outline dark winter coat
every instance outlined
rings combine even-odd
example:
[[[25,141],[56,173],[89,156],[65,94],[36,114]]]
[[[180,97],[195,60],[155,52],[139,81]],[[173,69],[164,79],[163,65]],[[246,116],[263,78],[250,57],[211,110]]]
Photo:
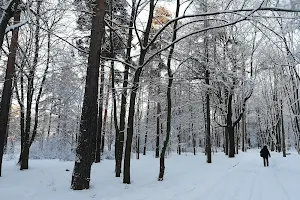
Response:
[[[266,146],[264,146],[262,150],[260,152],[261,157],[266,158],[268,158],[270,156],[271,157],[270,153]]]

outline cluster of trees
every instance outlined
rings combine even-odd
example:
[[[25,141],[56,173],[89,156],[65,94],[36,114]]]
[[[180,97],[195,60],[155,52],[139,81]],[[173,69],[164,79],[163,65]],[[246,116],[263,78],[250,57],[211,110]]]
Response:
[[[222,150],[230,157],[234,157],[240,149],[245,152],[248,148],[269,144],[271,148],[286,155],[286,149],[294,147],[300,152],[299,89],[299,68],[300,48],[297,35],[300,28],[300,4],[295,1],[277,1],[273,0],[249,1],[244,0],[234,1],[195,0],[191,1],[171,0],[167,1],[145,0],[120,1],[112,0],[36,1],[2,0],[0,4],[2,8],[0,26],[1,58],[3,85],[1,93],[0,122],[0,176],[2,159],[8,138],[14,135],[20,143],[21,148],[19,161],[21,170],[28,169],[29,152],[36,145],[39,151],[47,153],[60,151],[58,155],[46,155],[50,158],[57,157],[66,160],[69,154],[75,153],[75,162],[71,185],[74,190],[89,189],[91,164],[100,162],[104,151],[114,151],[116,177],[123,175],[123,183],[130,184],[130,162],[132,153],[136,153],[136,158],[140,159],[140,153],[146,155],[150,148],[159,159],[160,165],[158,180],[163,181],[165,169],[165,158],[168,152],[191,152],[195,154],[202,151],[207,155],[207,162],[212,163],[212,152]]]

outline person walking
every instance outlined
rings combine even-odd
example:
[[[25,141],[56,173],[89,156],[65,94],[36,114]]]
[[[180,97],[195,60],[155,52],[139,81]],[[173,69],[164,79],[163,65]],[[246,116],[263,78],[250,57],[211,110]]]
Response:
[[[260,154],[260,155],[263,159],[264,165],[264,167],[269,166],[269,163],[268,158],[271,157],[270,153],[266,145],[261,149]]]

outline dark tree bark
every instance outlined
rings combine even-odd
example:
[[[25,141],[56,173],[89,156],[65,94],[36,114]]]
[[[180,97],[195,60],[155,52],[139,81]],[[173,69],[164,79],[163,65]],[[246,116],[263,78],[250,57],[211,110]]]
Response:
[[[76,149],[76,158],[72,178],[71,185],[71,189],[76,190],[89,189],[90,185],[90,179],[91,167],[94,160],[96,142],[97,120],[97,112],[98,104],[97,106],[98,88],[99,70],[102,41],[104,34],[104,30],[105,0],[97,0],[93,9],[94,14],[92,20],[92,25],[90,46],[89,53],[88,62],[85,91],[84,95],[81,119],[80,126],[80,133],[78,137],[78,145]]]
[[[15,15],[15,12],[19,12],[18,7],[19,3],[20,5],[20,0],[13,0],[11,1],[10,1],[9,5],[7,5],[5,10],[2,10],[1,15],[2,13],[2,20],[0,22],[0,47],[2,47],[4,39],[6,33],[6,29],[10,19]],[[18,23],[20,22],[19,20]]]
[[[242,151],[245,152],[246,150],[245,144],[247,136],[246,138],[246,132],[245,128],[246,124],[246,121],[245,114],[242,118]]]
[[[224,143],[225,147],[225,155],[228,155],[229,153],[229,138],[228,129],[229,128],[225,127],[225,145]]]
[[[28,76],[27,84],[27,88],[26,115],[25,126],[24,139],[23,148],[21,151],[21,155],[20,170],[28,169],[29,151],[30,147],[30,143],[31,121],[31,112],[33,99],[34,87],[34,81],[36,70],[36,69],[38,62],[40,46],[40,13],[41,1],[37,1],[36,16],[36,27],[34,35],[35,36],[34,51],[34,57],[32,66],[30,68]]]
[[[235,131],[236,139],[236,154],[240,153],[239,152],[239,148],[240,138],[240,123],[238,123],[234,131]]]
[[[169,77],[167,93],[167,126],[166,137],[163,145],[162,150],[160,157],[160,168],[158,180],[161,181],[162,181],[164,177],[165,167],[165,155],[170,138],[171,130],[171,109],[172,104],[171,95],[171,89],[173,81],[173,75],[171,71],[171,69],[168,70]],[[173,52],[169,54],[170,57],[169,58],[171,63],[172,54],[173,54],[174,47],[172,48],[171,46],[171,50]],[[179,0],[177,0],[178,3]]]
[[[171,63],[174,51],[175,46],[174,42],[173,45],[171,45],[167,63],[168,77],[169,77],[168,81],[167,96],[167,124],[166,137],[163,145],[162,150],[160,157],[160,168],[158,180],[162,181],[164,177],[165,167],[165,155],[170,138],[171,132],[171,124],[172,104],[172,99],[171,94],[173,79],[173,73],[171,67]],[[177,35],[177,30],[176,32],[178,22],[176,21],[174,22],[173,31],[172,42],[176,41]],[[180,5],[180,0],[177,0],[176,12],[175,17],[178,17],[179,13]]]
[[[124,162],[124,166],[123,183],[128,184],[132,183],[131,182],[130,177],[130,162],[132,143],[134,119],[135,108],[136,96],[139,86],[139,81],[141,73],[143,68],[142,67],[144,63],[146,54],[148,50],[148,48],[144,48],[147,46],[150,34],[151,27],[152,25],[152,21],[154,12],[155,4],[154,0],[150,0],[149,6],[149,14],[147,23],[142,43],[142,46],[139,59],[138,66],[134,74],[133,83],[133,84],[130,95],[129,111],[128,115],[128,119],[126,144]]]
[[[160,117],[161,107],[159,102],[157,102],[157,110],[156,125],[156,139],[155,158],[159,158],[160,144]]]
[[[133,134],[134,116],[135,103],[136,93],[137,92],[139,85],[139,80],[141,73],[142,69],[140,68],[138,68],[135,74],[134,80],[134,84],[130,97],[130,104],[128,118],[127,135],[125,153],[124,162],[124,166],[123,183],[130,184],[130,162],[132,143]]]
[[[48,32],[47,37],[47,56],[46,67],[44,71],[41,84],[39,90],[35,105],[35,116],[34,125],[31,138],[30,140],[29,147],[30,148],[37,134],[37,130],[39,119],[39,105],[43,90],[43,89],[46,79],[48,72],[48,71],[50,64],[50,56],[51,40],[51,36],[50,32]]]
[[[232,109],[233,94],[232,93],[233,89],[231,89],[231,91],[229,93],[227,107],[226,126],[228,132],[229,148],[228,156],[231,158],[235,156],[235,137],[234,130],[236,126],[240,121],[242,118],[245,111],[245,108],[247,100],[251,97],[252,93],[252,92],[246,97],[243,99],[243,103],[242,108],[238,117],[234,122],[232,119],[232,114],[233,116]]]
[[[6,72],[5,77],[5,81],[3,87],[1,100],[0,109],[0,177],[2,174],[2,162],[4,150],[5,139],[7,132],[9,116],[10,104],[11,102],[13,77],[15,72],[15,68],[16,54],[18,46],[18,42],[19,30],[15,29],[12,34],[10,49],[10,52],[8,58]],[[19,23],[20,19],[20,12],[17,12],[14,16],[14,24],[15,24]]]
[[[131,63],[131,54],[133,35],[133,29],[134,23],[136,16],[136,0],[133,0],[132,3],[131,9],[131,13],[129,25],[130,28],[128,33],[128,37],[126,51],[126,63],[125,67],[123,85],[124,91],[122,92],[121,101],[120,119],[119,132],[116,136],[116,150],[115,148],[116,154],[116,177],[120,177],[123,154],[124,142],[125,136],[124,138],[125,126],[126,109],[127,101],[127,89],[128,85],[129,69],[130,68],[129,63]]]
[[[209,40],[207,31],[203,34],[205,34],[204,39],[204,53],[205,73],[205,83],[207,86],[206,96],[205,101],[206,107],[205,105],[206,113],[206,147],[207,163],[211,163],[212,162],[211,153],[211,129],[210,108],[210,92],[209,87],[210,83],[209,78],[210,80],[210,73],[208,63],[209,65],[209,57],[208,40]],[[203,11],[206,12],[208,11],[207,2],[208,1],[205,1]],[[204,28],[206,28],[209,26],[207,18],[205,18],[204,24]]]
[[[118,121],[116,120],[118,119],[117,112],[116,92],[115,85],[115,72],[114,61],[111,61],[111,77],[112,95],[113,107],[114,125],[116,133],[116,137],[118,137],[119,133]],[[110,29],[110,56],[113,57],[114,57],[114,49],[113,34],[114,34],[112,29]],[[112,25],[113,17],[113,0],[111,0],[110,3],[110,19],[111,23],[110,25],[112,28],[113,24]],[[118,144],[114,145],[117,146],[118,146]],[[117,153],[114,155],[117,156]],[[116,150],[115,152],[117,152]]]
[[[137,139],[136,137],[137,142],[136,147],[136,158],[139,159],[140,157],[140,134],[137,134]]]
[[[192,140],[193,146],[193,152],[195,156],[196,154],[196,137],[194,132],[192,138],[193,136]],[[192,126],[193,128],[193,123]]]
[[[206,98],[206,123],[207,121],[206,130],[206,149],[207,159],[207,163],[211,163],[212,162],[211,153],[211,142],[210,119],[210,96],[209,91],[207,91]],[[206,69],[206,79],[205,81],[208,86],[209,84],[209,71],[210,70]],[[207,90],[209,90],[208,87]]]
[[[227,106],[228,104],[227,111],[226,122],[227,126],[228,136],[229,147],[228,156],[230,157],[234,157],[235,153],[235,142],[234,131],[234,127],[232,121],[232,108],[233,94],[231,94],[232,90],[229,95],[228,97],[228,101]]]
[[[178,154],[181,155],[181,137],[180,133],[177,135],[178,139]],[[179,130],[180,132],[180,128],[179,126]]]

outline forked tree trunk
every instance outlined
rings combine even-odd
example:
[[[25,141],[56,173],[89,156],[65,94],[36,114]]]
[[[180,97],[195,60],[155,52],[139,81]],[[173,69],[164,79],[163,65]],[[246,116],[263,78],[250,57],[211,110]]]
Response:
[[[99,72],[100,56],[102,41],[104,34],[104,30],[105,0],[97,0],[93,9],[94,14],[92,20],[92,25],[90,47],[86,79],[86,83],[81,117],[80,128],[80,133],[78,137],[78,144],[76,150],[76,156],[74,168],[72,178],[71,185],[71,189],[76,190],[89,189],[90,185],[90,179],[91,167],[94,160],[96,142],[97,120],[97,111],[98,84]]]
[[[31,111],[33,99],[34,87],[34,79],[38,62],[40,46],[40,13],[41,1],[37,1],[36,16],[36,27],[34,35],[35,36],[34,51],[34,57],[32,66],[30,67],[29,74],[27,82],[27,88],[26,117],[25,124],[24,141],[23,148],[21,151],[21,157],[20,170],[28,169],[28,165],[29,153],[30,146],[31,118]]]
[[[135,19],[136,5],[136,0],[132,0],[131,13],[129,25],[130,28],[128,33],[128,37],[126,51],[126,61],[124,75],[123,86],[123,90],[121,98],[121,102],[120,119],[119,132],[116,136],[116,144],[115,148],[116,154],[116,177],[120,177],[123,154],[124,142],[125,138],[124,136],[125,128],[125,124],[127,100],[127,90],[128,84],[129,70],[130,66],[129,65],[131,62],[131,54],[133,35],[133,28]]]
[[[132,183],[131,182],[130,175],[130,163],[131,153],[132,143],[134,119],[135,108],[136,98],[136,93],[138,90],[139,86],[139,82],[140,76],[142,72],[143,66],[148,48],[144,48],[148,45],[149,40],[150,32],[152,25],[153,18],[155,5],[155,1],[154,0],[150,0],[149,5],[149,14],[147,23],[146,28],[144,32],[142,44],[141,43],[142,46],[139,58],[138,67],[135,72],[134,74],[133,83],[130,96],[129,110],[128,117],[127,133],[126,144],[124,162],[124,166],[123,183],[128,184]]]
[[[42,94],[44,86],[48,72],[48,71],[50,64],[50,56],[51,40],[51,36],[50,31],[47,35],[47,56],[46,67],[44,71],[41,83],[38,94],[35,104],[35,116],[34,125],[31,138],[30,140],[29,147],[30,148],[37,134],[37,129],[39,121],[39,109],[40,101]]]

